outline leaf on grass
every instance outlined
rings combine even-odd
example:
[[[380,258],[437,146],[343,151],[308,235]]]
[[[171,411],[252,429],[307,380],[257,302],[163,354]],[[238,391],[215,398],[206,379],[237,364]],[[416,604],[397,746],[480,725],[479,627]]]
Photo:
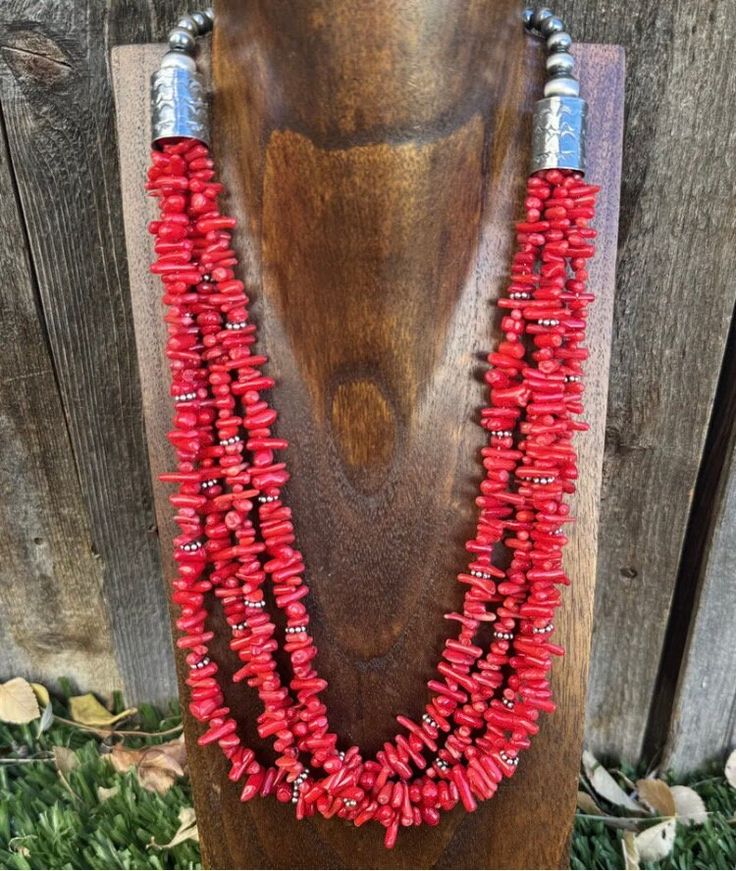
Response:
[[[672,786],[671,790],[676,807],[677,819],[685,825],[689,825],[693,824],[700,825],[706,822],[708,815],[703,799],[691,788],[686,786]]]
[[[635,836],[635,842],[640,859],[644,862],[649,863],[657,862],[668,856],[673,848],[676,832],[676,823],[675,819],[668,819],[644,830]]]
[[[604,812],[599,807],[593,798],[587,793],[581,790],[578,790],[577,795],[577,807],[582,813],[597,816],[604,816]]]
[[[726,762],[724,774],[729,784],[734,788],[736,788],[736,748],[729,756]]]
[[[70,773],[78,766],[79,760],[75,752],[68,747],[62,746],[53,746],[53,752],[54,763],[58,772],[62,777],[67,778]]]
[[[676,804],[669,785],[660,779],[652,778],[638,780],[636,784],[639,800],[656,815],[666,817],[672,817],[676,815]]]
[[[600,796],[613,804],[638,812],[642,812],[642,807],[628,795],[623,790],[606,770],[588,750],[583,752],[583,766],[587,777],[594,791]]]
[[[77,696],[69,698],[69,706],[71,717],[75,722],[91,727],[110,728],[116,723],[131,716],[136,712],[137,708],[129,708],[117,714],[112,714],[101,704],[93,694],[89,693],[81,696]]]
[[[639,871],[639,854],[637,846],[635,833],[631,831],[624,831],[621,844],[624,860],[624,867],[625,871]]]
[[[37,699],[32,687],[29,682],[19,677],[10,680],[0,685],[0,721],[17,724],[23,724],[28,723],[40,717],[41,713]]]
[[[118,794],[120,790],[120,786],[116,784],[109,788],[98,786],[97,789],[97,794],[99,802],[103,802],[113,797]]]
[[[46,687],[38,683],[30,683],[31,686],[35,694],[40,706],[45,708],[51,704],[51,701],[49,693]]]
[[[185,807],[180,810],[179,815],[180,826],[169,843],[161,845],[152,840],[148,848],[167,849],[171,848],[189,839],[199,842],[199,838],[194,808],[189,807]]]
[[[172,741],[139,749],[128,748],[121,744],[114,745],[108,757],[116,771],[125,772],[134,769],[141,785],[146,789],[163,795],[170,789],[178,778],[185,774],[186,754],[183,737]]]

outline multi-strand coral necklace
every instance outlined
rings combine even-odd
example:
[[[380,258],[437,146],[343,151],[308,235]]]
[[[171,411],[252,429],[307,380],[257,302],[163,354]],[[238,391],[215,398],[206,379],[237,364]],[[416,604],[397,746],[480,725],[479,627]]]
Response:
[[[152,82],[154,146],[146,189],[158,199],[161,217],[150,225],[157,259],[151,267],[163,283],[175,415],[169,438],[176,452],[177,471],[162,477],[179,488],[171,498],[180,532],[175,541],[176,575],[171,596],[178,609],[178,647],[186,652],[191,714],[206,727],[198,743],[218,744],[230,763],[230,779],[242,785],[242,801],[265,795],[294,804],[298,819],[318,814],[363,824],[372,820],[384,825],[386,846],[394,846],[400,826],[433,825],[459,802],[470,812],[512,774],[538,728],[539,713],[554,710],[549,683],[551,659],[564,651],[550,640],[561,586],[568,583],[562,562],[566,526],[571,520],[565,497],[574,492],[577,472],[573,436],[581,424],[587,310],[594,297],[585,290],[595,231],[590,227],[598,188],[583,181],[586,107],[573,74],[570,37],[560,19],[543,9],[525,12],[526,29],[547,41],[547,81],[534,115],[533,163],[506,295],[498,300],[502,339],[488,358],[488,401],[479,418],[489,438],[481,452],[484,476],[478,497],[476,536],[466,543],[468,562],[456,577],[465,590],[461,610],[444,615],[454,628],[446,640],[420,719],[397,715],[398,732],[371,758],[339,741],[322,696],[327,683],[317,670],[317,652],[311,633],[304,559],[297,546],[284,488],[290,475],[282,458],[288,442],[275,428],[278,415],[269,398],[274,383],[265,370],[267,358],[256,349],[257,336],[231,237],[237,221],[219,211],[222,191],[209,149],[204,88],[194,60],[195,37],[212,29],[212,11],[184,17],[170,35],[170,48]],[[243,665],[231,678],[254,689],[261,700],[256,732],[273,743],[273,762],[262,761],[240,738],[238,725],[224,699],[221,671],[208,649],[214,635],[205,625],[214,600],[219,599],[231,633],[230,646]]]

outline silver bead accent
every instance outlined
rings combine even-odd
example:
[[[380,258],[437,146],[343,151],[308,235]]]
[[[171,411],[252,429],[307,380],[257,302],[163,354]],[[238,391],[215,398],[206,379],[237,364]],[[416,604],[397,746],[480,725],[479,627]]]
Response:
[[[213,24],[214,22],[214,12],[212,7],[209,7],[202,11],[202,14],[209,19],[210,23]]]
[[[539,29],[543,37],[548,37],[554,33],[565,31],[565,26],[563,21],[559,17],[552,15],[552,16],[545,18],[542,22]]]
[[[196,63],[192,57],[184,53],[171,51],[165,54],[161,62],[160,68],[176,68],[191,72],[196,72]]]
[[[547,72],[553,75],[557,75],[561,74],[568,75],[572,73],[575,65],[575,61],[572,55],[567,52],[559,51],[549,55],[546,61],[546,68]]]
[[[568,169],[584,171],[586,154],[586,128],[587,106],[585,101],[576,96],[550,96],[545,99],[538,101],[534,109],[532,155],[532,172],[547,169]],[[573,82],[577,89],[577,82],[572,79],[552,79],[545,87],[545,92],[550,85],[557,82]]]
[[[196,400],[197,396],[196,392],[190,392],[182,394],[173,396],[174,402],[182,402]]]
[[[191,14],[191,18],[198,30],[198,34],[204,35],[212,29],[212,21],[202,12],[197,11]]]
[[[567,52],[572,46],[572,37],[565,30],[552,33],[547,39],[547,50],[550,52]]]
[[[546,7],[543,7],[533,13],[532,20],[533,27],[541,31],[542,24],[546,19],[554,17],[552,10]]]
[[[578,81],[570,76],[563,76],[559,77],[553,77],[546,82],[544,88],[544,97],[579,97],[580,89]]]
[[[181,51],[190,54],[194,54],[196,47],[196,42],[193,33],[181,27],[177,26],[170,31],[168,37],[168,45],[172,51]]]
[[[532,29],[533,25],[534,8],[528,7],[523,10],[522,15],[522,20],[524,27],[528,30]]]
[[[188,16],[180,18],[176,25],[176,29],[181,29],[185,30],[193,36],[198,35],[198,28],[192,17]]]

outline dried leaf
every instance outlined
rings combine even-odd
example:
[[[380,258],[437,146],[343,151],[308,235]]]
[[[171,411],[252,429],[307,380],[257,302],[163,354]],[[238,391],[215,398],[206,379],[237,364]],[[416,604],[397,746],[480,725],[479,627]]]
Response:
[[[70,773],[78,766],[79,760],[75,752],[68,747],[62,746],[54,746],[52,751],[55,765],[58,772],[63,778],[67,778]]]
[[[635,842],[640,859],[644,862],[649,863],[657,862],[668,856],[673,848],[676,832],[676,820],[668,819],[644,830],[635,836]]]
[[[600,796],[615,805],[627,808],[632,811],[641,812],[642,808],[637,802],[627,795],[606,770],[588,750],[583,752],[583,766],[587,777],[594,791]]]
[[[674,799],[678,821],[686,825],[696,824],[697,825],[703,824],[707,820],[708,814],[703,800],[692,788],[684,786],[672,786],[671,791]]]
[[[675,801],[669,786],[663,780],[652,778],[638,780],[636,784],[639,800],[655,814],[659,816],[672,817],[676,815],[676,808]]]
[[[137,768],[138,764],[143,753],[143,749],[138,749],[128,748],[121,744],[117,744],[112,747],[111,751],[106,757],[113,766],[115,770],[121,773],[125,773],[132,768]]]
[[[89,693],[81,696],[77,696],[69,698],[69,706],[72,719],[76,722],[90,727],[109,728],[116,723],[133,715],[137,709],[131,708],[116,714],[110,713],[96,698],[93,694]]]
[[[19,677],[10,680],[0,686],[0,721],[9,723],[22,724],[28,723],[40,717],[41,713],[36,696],[30,684],[24,679]]]
[[[729,784],[734,788],[736,788],[736,749],[731,752],[728,758],[725,767],[725,777]]]
[[[631,831],[624,831],[621,844],[624,858],[624,867],[625,871],[639,871],[639,854],[637,846],[635,833]]]
[[[120,789],[119,785],[116,784],[109,788],[98,786],[97,789],[97,794],[99,802],[103,802],[108,799],[113,797],[119,793]]]
[[[199,838],[194,808],[189,807],[185,807],[180,810],[179,815],[180,826],[170,842],[166,844],[160,845],[152,841],[148,848],[169,849],[189,839],[199,842]]]
[[[177,778],[184,775],[183,765],[185,761],[183,742],[175,741],[167,744],[153,746],[146,748],[138,765],[138,775],[139,781],[144,788],[162,795],[166,793],[173,785]]]
[[[40,735],[48,730],[52,725],[54,718],[54,714],[52,705],[50,702],[44,709],[38,727],[38,734]]]
[[[577,807],[582,813],[597,816],[604,816],[604,812],[599,807],[593,798],[587,793],[581,790],[577,791]]]
[[[46,707],[50,705],[51,701],[49,693],[46,687],[38,683],[30,683],[31,686],[35,694],[40,706]]]

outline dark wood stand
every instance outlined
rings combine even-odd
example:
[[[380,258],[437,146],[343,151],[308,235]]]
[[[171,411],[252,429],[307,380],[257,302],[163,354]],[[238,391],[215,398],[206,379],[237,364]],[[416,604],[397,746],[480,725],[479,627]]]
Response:
[[[214,148],[230,194],[229,210],[241,219],[236,237],[271,373],[277,380],[278,431],[291,440],[289,498],[307,564],[320,668],[330,681],[327,699],[340,735],[371,753],[394,732],[393,714],[419,716],[446,626],[441,614],[456,607],[462,594],[452,579],[464,560],[463,542],[471,534],[483,436],[475,413],[483,401],[482,358],[498,339],[493,301],[503,286],[528,169],[531,107],[540,90],[542,50],[522,35],[516,2],[445,3],[438,0],[380,0],[364,5],[341,0],[223,2],[214,38]],[[356,830],[335,820],[295,823],[292,809],[270,800],[241,805],[218,748],[198,748],[198,726],[184,715],[204,863],[217,868],[496,868],[559,867],[565,864],[580,759],[591,621],[615,262],[623,96],[623,52],[615,47],[580,46],[577,51],[584,94],[591,104],[590,178],[603,186],[591,286],[599,297],[592,314],[587,399],[590,432],[579,439],[581,474],[575,509],[578,521],[568,560],[574,587],[567,591],[557,637],[570,651],[553,673],[559,711],[548,719],[512,781],[473,816],[456,810],[436,829],[403,830],[395,851],[385,852],[377,826]],[[166,438],[170,414],[158,287],[147,271],[150,255],[143,184],[148,149],[148,79],[164,49],[128,46],[113,52],[130,275],[153,475],[172,465]],[[155,483],[157,515],[168,578],[172,529],[166,489]],[[251,725],[257,701],[242,687],[229,694],[247,739],[258,745]]]

